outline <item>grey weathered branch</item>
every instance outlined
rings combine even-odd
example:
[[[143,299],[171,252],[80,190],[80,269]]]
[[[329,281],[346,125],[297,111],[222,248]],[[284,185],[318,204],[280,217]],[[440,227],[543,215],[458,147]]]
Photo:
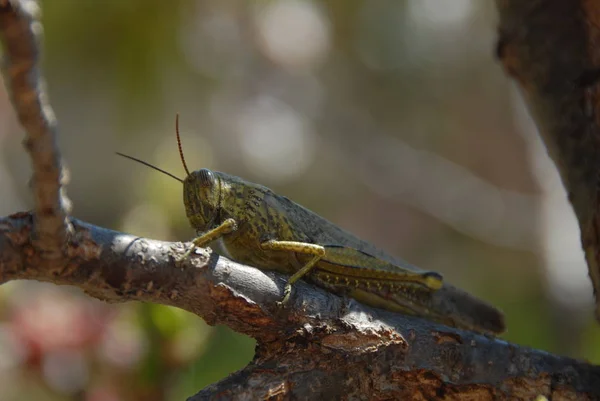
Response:
[[[507,73],[515,79],[523,93],[550,155],[556,164],[579,222],[582,241],[596,296],[596,316],[600,320],[600,201],[599,197],[600,173],[600,49],[598,45],[600,38],[600,1],[583,1],[539,0],[533,1],[511,0],[496,0],[500,15],[498,55]]]
[[[37,267],[40,257],[30,240],[33,221],[31,213],[21,213],[0,219],[0,282],[19,279],[29,279],[79,287],[91,296],[111,302],[142,301],[175,306],[197,314],[211,324],[223,324],[258,339],[257,353],[252,364],[221,382],[205,389],[190,399],[263,399],[267,398],[330,399],[342,397],[362,399],[425,399],[532,400],[539,394],[556,399],[589,400],[600,399],[600,388],[594,384],[600,380],[600,368],[581,362],[518,346],[496,339],[435,324],[428,321],[367,307],[348,298],[342,298],[302,282],[295,286],[291,304],[284,309],[277,309],[275,302],[280,299],[286,278],[276,273],[265,272],[230,261],[201,248],[195,256],[179,264],[174,261],[185,253],[185,245],[135,237],[93,226],[73,219],[74,234],[66,249],[67,265],[59,274]]]
[[[33,168],[33,177],[31,183],[33,188],[36,214],[35,245],[44,255],[43,263],[51,268],[56,267],[63,255],[62,251],[68,235],[67,212],[69,202],[62,186],[63,170],[57,142],[57,123],[45,92],[44,83],[39,71],[40,45],[42,26],[39,20],[39,8],[36,2],[31,0],[14,1],[0,0],[0,37],[4,45],[3,62],[5,83],[10,87],[13,103],[20,121],[27,133],[24,144],[31,157]]]

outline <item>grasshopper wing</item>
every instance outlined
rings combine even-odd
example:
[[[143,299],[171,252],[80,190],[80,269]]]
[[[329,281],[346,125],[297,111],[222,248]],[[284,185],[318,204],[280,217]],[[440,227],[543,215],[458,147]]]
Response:
[[[420,269],[377,248],[368,242],[361,240],[320,216],[284,197],[270,198],[269,203],[287,216],[295,232],[301,233],[309,242],[326,246],[325,260],[320,262],[317,269],[310,277],[316,283],[336,291],[349,293],[349,295],[369,305],[425,317],[452,326],[485,333],[498,334],[505,331],[504,316],[500,311],[487,303],[445,282],[437,289],[435,285],[442,282],[440,274]],[[428,277],[432,285],[422,285],[423,279]],[[352,288],[349,284],[355,284]]]

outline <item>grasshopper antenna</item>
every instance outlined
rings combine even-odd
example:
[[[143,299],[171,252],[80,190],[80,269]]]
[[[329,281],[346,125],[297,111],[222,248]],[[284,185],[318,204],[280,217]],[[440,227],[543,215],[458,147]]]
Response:
[[[176,176],[151,164],[142,160],[136,158],[119,152],[114,152],[118,155],[123,157],[134,161],[144,165],[162,173],[182,183],[184,182],[183,180]]]
[[[187,165],[185,161],[181,143],[180,135],[179,130],[179,113],[176,114],[176,119],[175,123],[176,127],[176,136],[180,155],[183,166],[188,177],[190,174]]]

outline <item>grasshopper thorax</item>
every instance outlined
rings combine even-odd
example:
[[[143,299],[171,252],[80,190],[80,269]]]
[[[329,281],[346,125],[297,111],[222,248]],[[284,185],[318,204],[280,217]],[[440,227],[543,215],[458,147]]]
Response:
[[[218,219],[221,201],[221,181],[218,175],[207,169],[201,169],[192,172],[183,180],[183,191],[184,203],[188,219],[195,230],[199,232],[203,232],[220,223]]]

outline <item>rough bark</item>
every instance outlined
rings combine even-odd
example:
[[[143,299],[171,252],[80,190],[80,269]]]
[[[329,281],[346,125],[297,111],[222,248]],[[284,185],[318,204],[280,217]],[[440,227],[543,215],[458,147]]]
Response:
[[[367,307],[351,299],[342,298],[302,282],[295,286],[291,303],[283,310],[274,304],[281,296],[286,277],[235,263],[205,249],[199,249],[193,257],[179,264],[175,261],[185,253],[185,244],[162,242],[107,230],[72,219],[73,234],[66,248],[67,262],[60,272],[39,268],[43,254],[37,252],[31,238],[35,220],[30,213],[19,213],[0,220],[0,283],[19,278],[79,287],[91,296],[110,302],[143,301],[175,306],[196,314],[211,324],[225,324],[237,331],[255,337],[258,343],[254,361],[245,369],[206,389],[190,399],[263,399],[267,398],[328,399],[391,399],[532,400],[538,395],[567,400],[600,400],[600,368],[582,362],[511,344],[501,340],[443,326],[425,320]]]
[[[531,400],[540,395],[553,399],[578,400],[600,399],[600,369],[586,363],[507,343],[500,340],[446,327],[424,320],[366,307],[350,299],[342,298],[301,282],[295,285],[291,304],[280,310],[274,304],[281,297],[285,277],[232,262],[205,249],[199,249],[193,257],[179,263],[174,262],[185,252],[186,244],[156,241],[111,231],[69,218],[61,192],[60,154],[56,145],[56,129],[44,97],[37,66],[39,34],[36,6],[33,2],[0,0],[0,32],[6,51],[5,79],[10,85],[17,114],[28,135],[26,142],[34,167],[35,211],[19,213],[0,219],[0,283],[18,279],[36,280],[79,287],[89,295],[110,302],[143,301],[175,306],[193,312],[211,324],[223,324],[257,339],[258,344],[255,359],[247,368],[204,390],[189,399],[370,399]],[[503,21],[500,55],[508,67],[521,57],[514,33]],[[515,16],[522,9],[544,12],[540,8],[520,6],[518,2],[498,1],[504,21],[518,21],[526,32],[530,28]],[[555,95],[548,87],[538,93],[532,83],[531,103],[542,102],[548,109],[544,99]],[[588,175],[569,171],[570,164],[565,161],[563,177],[568,184]],[[559,115],[543,112],[553,130],[561,128]],[[525,83],[528,76],[518,72],[524,67],[509,69]],[[588,199],[594,188],[572,197]],[[588,91],[589,84],[570,87]],[[588,124],[595,125],[595,119],[587,118]]]
[[[67,238],[68,225],[66,220],[69,201],[62,185],[64,174],[57,142],[57,123],[46,95],[44,81],[39,72],[40,45],[42,28],[39,18],[40,11],[36,1],[29,0],[12,3],[7,0],[0,0],[0,34],[4,46],[3,71],[6,81],[10,85],[12,98],[19,120],[25,129],[26,135],[24,146],[31,156],[33,171],[31,183],[34,194],[36,227],[35,228],[37,250],[46,254],[44,265],[51,269],[61,265],[62,250]]]
[[[496,0],[500,18],[497,54],[506,71],[519,85],[550,155],[558,169],[579,223],[582,242],[596,297],[596,317],[600,320],[600,201],[598,192],[600,181],[600,57],[600,0],[579,0],[575,1],[555,0],[522,1],[518,0]]]

